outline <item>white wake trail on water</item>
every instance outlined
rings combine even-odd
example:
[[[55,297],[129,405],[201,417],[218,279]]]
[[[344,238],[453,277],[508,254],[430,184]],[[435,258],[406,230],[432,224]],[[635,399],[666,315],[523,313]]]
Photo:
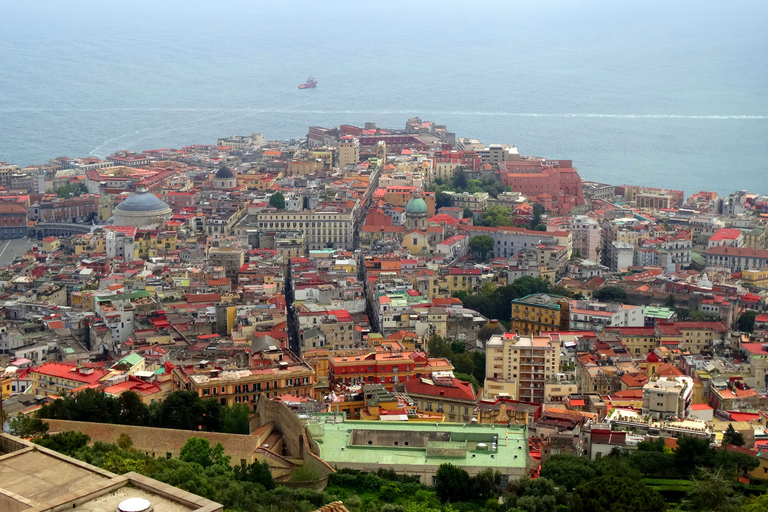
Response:
[[[175,107],[171,108],[159,107],[138,107],[136,108],[106,108],[58,109],[10,108],[0,109],[4,113],[43,112],[87,112],[91,113],[108,112],[175,112],[208,113],[216,112],[222,115],[228,113],[279,114],[314,114],[327,115],[350,114],[379,115],[442,115],[465,116],[511,117],[584,118],[646,119],[690,119],[713,120],[763,120],[768,119],[767,115],[698,115],[676,114],[623,114],[601,113],[541,113],[519,112],[479,111],[451,110],[423,110],[418,108],[397,110],[357,109],[335,109],[255,108],[246,107],[238,108]]]

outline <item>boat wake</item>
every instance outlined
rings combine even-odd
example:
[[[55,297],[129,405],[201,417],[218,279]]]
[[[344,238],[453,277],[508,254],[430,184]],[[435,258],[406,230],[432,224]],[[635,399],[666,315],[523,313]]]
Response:
[[[574,113],[545,113],[484,111],[446,110],[422,110],[417,108],[405,110],[398,110],[352,109],[348,110],[316,109],[244,108],[204,108],[192,107],[172,108],[151,107],[147,108],[49,109],[22,109],[14,108],[0,109],[1,113],[45,112],[43,111],[60,112],[179,112],[202,113],[217,113],[222,116],[231,113],[274,114],[312,114],[329,115],[352,114],[377,115],[442,115],[465,116],[514,117],[582,118],[650,119],[687,119],[718,120],[763,120],[768,119],[768,115],[733,115],[729,114],[719,115],[653,114]],[[114,140],[110,139],[105,144]]]

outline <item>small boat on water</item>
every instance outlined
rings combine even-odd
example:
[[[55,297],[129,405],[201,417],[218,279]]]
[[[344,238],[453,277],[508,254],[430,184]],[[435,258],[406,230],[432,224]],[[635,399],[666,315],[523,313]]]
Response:
[[[298,86],[299,89],[303,89],[312,88],[316,87],[317,83],[317,81],[311,76],[310,76],[305,83]]]

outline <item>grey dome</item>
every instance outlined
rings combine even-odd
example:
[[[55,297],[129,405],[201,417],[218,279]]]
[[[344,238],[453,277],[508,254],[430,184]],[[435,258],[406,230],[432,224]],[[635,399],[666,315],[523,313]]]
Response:
[[[492,319],[488,321],[488,323],[477,332],[477,339],[483,341],[487,341],[494,335],[502,335],[508,331],[506,329],[498,320]]]
[[[169,205],[153,194],[149,193],[146,189],[140,188],[133,193],[116,207],[114,211],[131,212],[152,212],[161,211],[169,209]]]
[[[233,178],[235,177],[231,170],[227,167],[226,166],[222,166],[218,171],[215,176],[216,179],[226,179]]]

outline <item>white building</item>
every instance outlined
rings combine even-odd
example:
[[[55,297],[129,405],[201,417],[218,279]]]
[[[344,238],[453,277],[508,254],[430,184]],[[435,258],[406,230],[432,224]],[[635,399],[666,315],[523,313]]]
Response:
[[[667,377],[647,383],[643,388],[643,403],[642,414],[651,416],[655,419],[678,418],[686,418],[691,411],[693,388],[693,380],[689,377]]]
[[[625,272],[629,267],[633,265],[635,247],[627,242],[615,241],[610,244],[608,249],[610,254],[609,257],[611,271],[616,272]]]
[[[644,307],[621,304],[592,302],[576,300],[571,300],[569,311],[570,329],[584,331],[599,331],[607,327],[644,327]]]
[[[107,257],[111,259],[116,258],[121,258],[126,262],[134,261],[134,239],[137,228],[132,228],[124,230],[117,230],[112,228],[108,228],[105,239],[106,251]]]

